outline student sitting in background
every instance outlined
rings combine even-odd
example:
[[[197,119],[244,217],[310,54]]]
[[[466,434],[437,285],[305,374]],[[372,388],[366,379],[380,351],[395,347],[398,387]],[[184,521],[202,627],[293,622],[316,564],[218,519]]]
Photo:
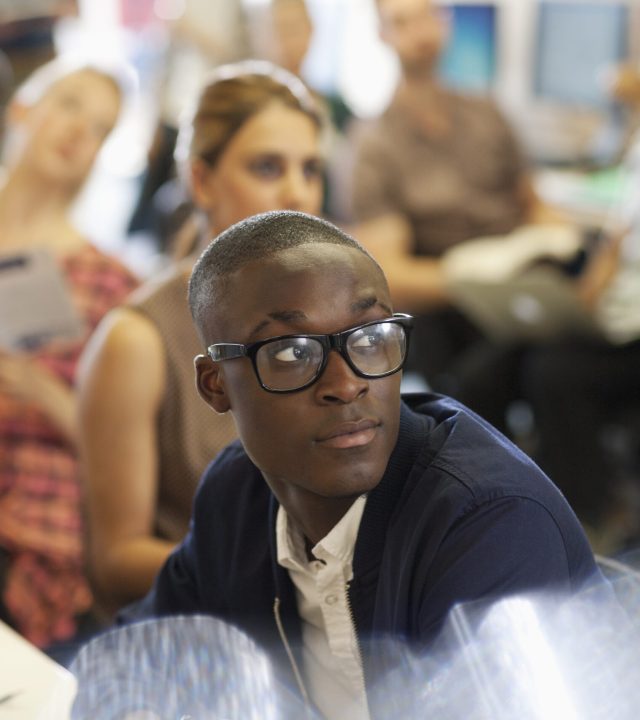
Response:
[[[202,237],[197,237],[193,252],[164,276],[144,287],[129,304],[106,317],[86,353],[81,391],[81,437],[87,486],[91,570],[96,592],[110,610],[145,595],[164,560],[188,529],[193,493],[208,462],[237,434],[229,416],[213,416],[197,397],[192,376],[192,361],[200,346],[189,316],[186,297],[188,278]],[[322,194],[322,163],[320,155],[320,122],[313,99],[299,79],[267,62],[248,62],[218,68],[203,87],[191,123],[185,127],[180,142],[186,148],[193,200],[204,218],[204,240],[253,212],[289,208],[319,213]]]
[[[137,283],[125,267],[93,246],[74,226],[68,214],[121,110],[122,89],[117,79],[101,69],[88,66],[69,68],[60,60],[42,67],[20,87],[8,106],[4,174],[0,187],[0,254],[11,254],[43,247],[52,253],[65,279],[74,304],[86,327],[79,340],[54,340],[24,352],[0,347],[0,617],[40,647],[71,637],[92,607],[92,597],[83,567],[83,533],[78,472],[75,375],[79,355],[91,331],[107,311],[124,300]]]
[[[404,403],[400,394],[401,371],[407,354],[411,317],[395,314],[383,271],[358,243],[328,222],[300,213],[274,211],[234,224],[211,243],[193,268],[188,299],[204,353],[196,358],[196,380],[201,397],[216,413],[232,414],[241,440],[230,445],[206,471],[196,497],[190,532],[163,568],[149,597],[125,614],[128,618],[189,613],[213,614],[245,631],[269,651],[278,669],[298,681],[300,692],[328,718],[368,718],[368,692],[387,669],[384,654],[376,651],[376,641],[390,637],[422,650],[429,648],[453,605],[465,601],[487,601],[526,591],[574,592],[599,576],[587,540],[563,496],[529,459],[485,422],[453,400],[437,395],[416,396]]]
[[[407,368],[422,375],[432,389],[458,397],[502,430],[505,426],[505,410],[517,394],[518,354],[492,342],[452,304],[441,258],[449,248],[482,236],[506,236],[521,225],[558,221],[537,197],[522,153],[514,133],[492,99],[451,91],[438,76],[438,64],[450,36],[447,8],[432,0],[376,0],[381,37],[399,59],[401,78],[389,106],[381,116],[353,128],[354,156],[351,194],[355,235],[374,255],[385,270],[396,306],[417,314],[413,346]]]
[[[590,528],[592,541],[599,552],[607,554],[640,546],[640,510],[638,503],[640,428],[637,423],[640,412],[640,203],[640,130],[623,161],[632,195],[627,207],[622,207],[620,221],[628,229],[604,236],[598,250],[577,282],[576,291],[602,332],[592,337],[566,337],[547,345],[527,348],[522,370],[524,395],[533,407],[537,441],[535,458],[563,491],[581,519]],[[607,428],[622,427],[622,438],[626,435],[628,459],[607,440]]]
[[[306,0],[274,0],[268,4],[252,8],[248,13],[248,24],[253,51],[257,57],[263,57],[306,81],[305,63],[312,43],[314,32],[314,22]],[[353,116],[352,111],[337,91],[328,92],[310,88],[321,110],[326,116],[323,140],[326,158],[325,188],[322,208],[324,217],[339,220],[343,219],[344,194],[340,159],[345,154],[347,141],[344,133]]]

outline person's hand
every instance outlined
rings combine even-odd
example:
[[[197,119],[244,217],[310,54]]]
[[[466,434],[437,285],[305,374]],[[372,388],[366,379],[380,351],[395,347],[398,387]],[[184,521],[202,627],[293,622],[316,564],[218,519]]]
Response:
[[[615,231],[602,243],[578,280],[577,285],[578,294],[583,303],[590,309],[594,307],[603,293],[609,285],[619,269],[622,244],[628,232],[628,228]]]
[[[46,386],[48,380],[45,376],[48,372],[34,362],[32,358],[24,354],[11,352],[0,349],[0,392],[9,395],[15,399],[27,403],[33,403],[38,404],[38,396],[42,385]]]
[[[75,440],[75,393],[53,373],[30,356],[24,353],[18,353],[0,349],[0,392],[26,404],[34,405],[49,418],[52,423],[69,439]]]

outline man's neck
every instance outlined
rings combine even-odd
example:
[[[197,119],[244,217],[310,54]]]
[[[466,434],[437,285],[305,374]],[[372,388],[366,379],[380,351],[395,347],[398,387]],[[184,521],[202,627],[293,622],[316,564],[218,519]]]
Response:
[[[440,84],[436,74],[432,68],[427,66],[411,68],[403,66],[401,74],[401,83],[409,88],[414,92],[418,93],[426,91],[433,92],[439,88]]]
[[[356,500],[358,496],[343,498],[327,498],[316,496],[312,494],[306,495],[303,500],[299,494],[291,493],[281,497],[282,493],[275,492],[278,501],[282,506],[290,519],[300,530],[306,540],[312,547],[329,534],[332,529],[338,524]]]
[[[305,538],[308,540],[312,547],[329,534],[349,510],[357,498],[353,497],[339,500],[333,499],[329,502],[320,503],[314,512],[296,513],[292,514],[288,508],[286,508],[288,513],[294,522],[300,527]]]
[[[398,91],[404,95],[411,98],[414,102],[432,106],[435,101],[436,103],[445,91],[435,70],[432,66],[426,64],[419,66],[403,66]]]
[[[445,90],[432,73],[404,73],[396,94],[396,99],[405,109],[409,117],[426,134],[430,136],[441,136],[447,134],[450,128],[450,114]]]

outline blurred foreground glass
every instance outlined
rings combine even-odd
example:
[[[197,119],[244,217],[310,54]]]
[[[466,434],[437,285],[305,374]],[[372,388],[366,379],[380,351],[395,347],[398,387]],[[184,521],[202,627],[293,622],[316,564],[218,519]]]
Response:
[[[283,696],[279,695],[269,660],[248,637],[234,627],[211,617],[190,616],[161,618],[118,628],[96,638],[82,649],[70,668],[78,680],[78,692],[72,713],[72,720],[180,720],[187,717],[196,720],[275,720],[289,713],[282,713]]]
[[[494,603],[479,602],[459,604],[452,611],[438,640],[426,655],[413,654],[406,647],[398,646],[394,658],[394,668],[374,690],[371,703],[380,717],[433,718],[442,720],[636,720],[640,706],[640,572],[619,562],[612,572],[605,572],[609,580],[572,595],[545,592],[509,597]]]
[[[497,720],[637,720],[640,703],[640,573],[630,566],[602,559],[598,561],[609,579],[571,596],[546,593],[512,597],[495,602],[465,603],[454,608],[438,638],[425,653],[417,653],[402,642],[383,638],[364,641],[369,665],[387,669],[376,683],[368,676],[367,695],[372,716],[378,719]],[[212,617],[169,617],[127,626],[96,638],[79,653],[71,668],[78,681],[78,693],[71,720],[310,720],[319,717],[294,696],[293,690],[277,680],[264,653],[244,633]]]

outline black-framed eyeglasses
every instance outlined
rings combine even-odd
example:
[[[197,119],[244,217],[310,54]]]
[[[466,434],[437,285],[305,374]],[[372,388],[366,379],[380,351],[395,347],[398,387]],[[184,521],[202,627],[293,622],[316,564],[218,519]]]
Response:
[[[207,348],[208,356],[216,362],[246,357],[250,358],[257,378],[262,388],[270,392],[285,393],[303,390],[318,380],[327,365],[329,352],[336,349],[357,376],[372,379],[381,378],[398,372],[403,366],[406,359],[413,316],[398,313],[389,318],[370,322],[336,333],[323,335],[305,334],[278,336],[250,344],[214,343]]]

